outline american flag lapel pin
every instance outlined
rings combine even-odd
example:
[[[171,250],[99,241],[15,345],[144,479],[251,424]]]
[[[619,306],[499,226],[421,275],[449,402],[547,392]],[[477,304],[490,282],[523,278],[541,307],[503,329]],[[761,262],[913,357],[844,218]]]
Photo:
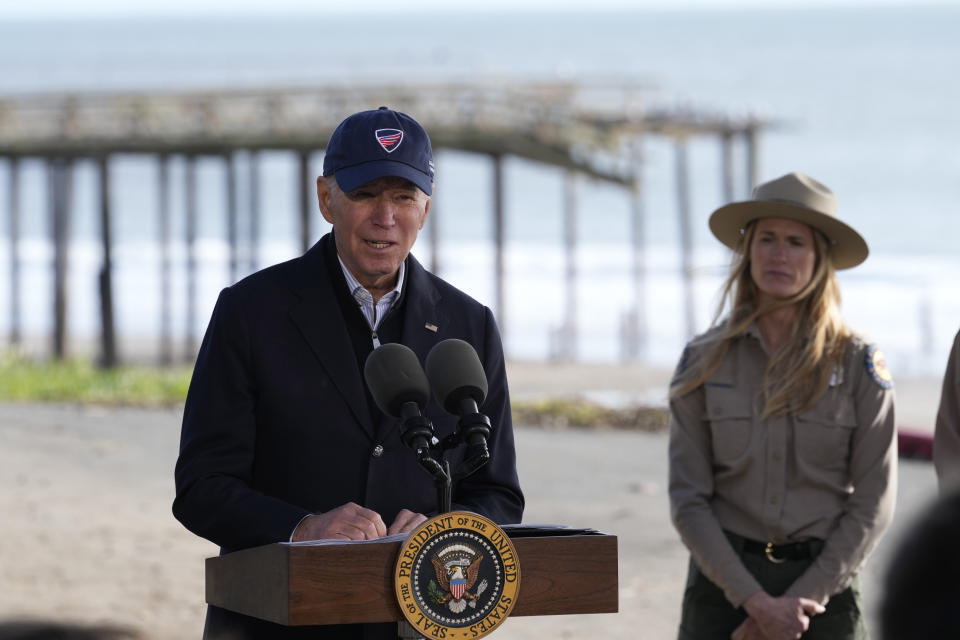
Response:
[[[438,330],[438,326],[434,324],[428,322],[426,323],[425,324],[425,328],[430,331],[436,333]]]

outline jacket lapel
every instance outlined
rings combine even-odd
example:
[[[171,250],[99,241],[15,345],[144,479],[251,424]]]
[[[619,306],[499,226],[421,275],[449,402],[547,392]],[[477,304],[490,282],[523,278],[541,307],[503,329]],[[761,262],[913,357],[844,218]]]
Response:
[[[333,282],[324,259],[324,237],[300,258],[299,272],[293,287],[300,301],[291,306],[290,317],[306,341],[359,423],[369,436],[374,437],[374,429],[361,374],[356,365],[356,357],[353,346],[333,290]]]
[[[422,365],[431,348],[440,341],[446,328],[446,318],[440,307],[440,293],[434,286],[425,270],[414,257],[410,256],[407,261],[408,273],[408,287],[401,343],[414,350]]]

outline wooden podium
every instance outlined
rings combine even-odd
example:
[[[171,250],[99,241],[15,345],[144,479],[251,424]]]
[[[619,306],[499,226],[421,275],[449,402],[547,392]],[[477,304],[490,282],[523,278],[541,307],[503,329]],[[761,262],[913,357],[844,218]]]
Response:
[[[273,544],[206,559],[206,600],[208,604],[285,625],[319,625],[400,621],[404,619],[396,599],[393,582],[394,568],[402,541],[388,541],[357,544],[328,544],[312,546]],[[521,576],[518,599],[511,616],[610,613],[618,612],[617,536],[593,532],[570,534],[559,528],[554,536],[540,532],[536,535],[509,534],[519,559]]]

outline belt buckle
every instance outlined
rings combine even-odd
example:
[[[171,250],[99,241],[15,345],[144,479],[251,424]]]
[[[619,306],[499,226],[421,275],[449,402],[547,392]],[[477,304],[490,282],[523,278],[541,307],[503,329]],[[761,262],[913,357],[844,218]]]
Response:
[[[766,557],[771,563],[780,564],[785,562],[787,558],[780,558],[776,557],[773,553],[773,548],[774,546],[772,542],[767,542],[764,551]]]

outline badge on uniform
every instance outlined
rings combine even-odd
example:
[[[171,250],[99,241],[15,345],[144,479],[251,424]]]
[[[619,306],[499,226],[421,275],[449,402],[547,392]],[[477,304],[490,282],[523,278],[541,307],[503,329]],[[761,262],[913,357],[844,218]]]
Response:
[[[842,366],[839,364],[835,365],[830,379],[828,383],[829,387],[834,387],[838,386],[842,384],[844,380],[844,372]]]
[[[866,352],[865,361],[865,368],[875,382],[884,389],[889,389],[893,388],[893,381],[891,373],[887,367],[884,354],[876,345],[871,345]]]

